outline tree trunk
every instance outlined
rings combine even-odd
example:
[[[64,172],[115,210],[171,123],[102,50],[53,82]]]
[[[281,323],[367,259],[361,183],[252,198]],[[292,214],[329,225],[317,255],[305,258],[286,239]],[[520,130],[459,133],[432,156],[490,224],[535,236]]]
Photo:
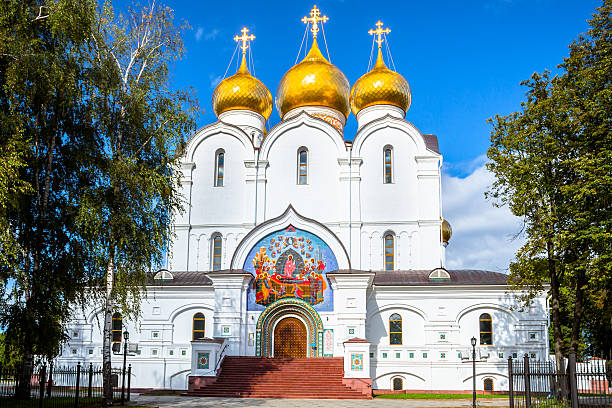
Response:
[[[561,329],[560,306],[559,288],[560,284],[558,278],[554,256],[554,244],[550,240],[547,244],[547,249],[548,265],[551,289],[551,313],[553,328],[553,336],[554,350],[557,369],[560,370],[562,357],[561,348],[561,342],[562,336]]]
[[[572,322],[571,343],[570,348],[570,352],[578,353],[578,349],[583,311],[584,297],[584,289],[583,289],[585,277],[585,272],[582,270],[577,273],[576,282],[575,293],[574,314]]]
[[[112,405],[113,401],[112,376],[111,353],[113,304],[112,299],[112,295],[114,279],[114,253],[111,249],[109,252],[109,259],[107,264],[106,283],[106,295],[104,317],[103,346],[103,381],[104,405]]]

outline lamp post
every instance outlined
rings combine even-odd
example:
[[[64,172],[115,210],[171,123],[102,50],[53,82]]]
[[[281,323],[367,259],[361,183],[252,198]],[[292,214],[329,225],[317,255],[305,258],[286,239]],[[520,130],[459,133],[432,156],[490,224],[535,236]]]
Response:
[[[475,349],[476,341],[477,341],[475,337],[472,337],[471,340],[472,349],[473,373],[473,399],[472,408],[476,408],[476,370]]]
[[[121,400],[121,404],[123,407],[125,400],[125,385],[126,369],[126,365],[128,346],[129,337],[129,333],[127,330],[123,332],[124,343],[123,358],[123,372],[122,381]]]

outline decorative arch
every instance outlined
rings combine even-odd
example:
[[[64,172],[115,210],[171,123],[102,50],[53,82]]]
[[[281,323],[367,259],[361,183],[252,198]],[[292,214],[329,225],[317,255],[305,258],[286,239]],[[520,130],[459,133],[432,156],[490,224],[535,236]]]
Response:
[[[338,157],[342,157],[346,155],[346,146],[342,136],[335,127],[323,120],[312,116],[303,111],[301,113],[287,120],[283,120],[271,129],[262,142],[260,150],[260,156],[261,160],[268,160],[269,153],[276,140],[289,130],[302,126],[306,126],[320,130],[332,139],[337,149]]]
[[[301,215],[294,209],[292,205],[289,205],[283,214],[278,217],[268,220],[260,224],[249,232],[239,243],[234,252],[231,262],[230,269],[242,269],[246,261],[251,250],[261,239],[270,234],[291,225],[296,228],[308,231],[317,236],[327,244],[333,253],[337,261],[338,269],[351,269],[350,259],[347,251],[340,239],[327,227],[319,222]]]
[[[181,314],[188,311],[196,309],[199,311],[204,311],[208,312],[209,316],[212,316],[212,313],[214,313],[214,307],[210,305],[201,303],[196,303],[192,304],[189,304],[181,306],[173,310],[170,314],[168,320],[169,322],[174,323],[175,319]],[[212,291],[212,286],[211,289]]]
[[[434,155],[439,156],[439,154],[428,150],[425,144],[422,133],[411,123],[403,119],[400,119],[391,115],[387,115],[383,117],[372,121],[359,129],[353,141],[353,155],[356,157],[360,157],[363,144],[367,138],[385,128],[394,128],[403,132],[414,142],[419,152],[426,153],[429,155]]]
[[[366,320],[370,320],[377,315],[385,312],[390,311],[395,312],[399,310],[404,310],[415,313],[421,317],[425,321],[429,320],[425,312],[422,310],[410,305],[405,304],[401,304],[390,304],[383,306],[367,315]]]
[[[397,371],[393,371],[395,372],[390,372],[382,374],[375,378],[374,377],[374,381],[376,381],[387,376],[389,376],[392,378],[398,376],[400,376],[406,379],[408,377],[413,377],[418,379],[423,382],[426,382],[425,378],[424,378],[412,373]]]
[[[481,373],[477,373],[476,375],[477,381],[478,379],[491,378],[497,380],[498,377],[504,378],[508,379],[508,376],[500,372],[485,372]],[[472,381],[473,376],[469,375],[462,380],[463,384],[469,381]]]
[[[316,350],[309,346],[308,353],[309,357],[321,357],[323,354],[323,326],[321,318],[315,309],[307,303],[299,299],[293,298],[286,298],[277,301],[269,306],[261,313],[256,326],[256,355],[259,357],[273,357],[273,329],[277,323],[285,317],[294,316],[298,316],[306,323],[309,338],[308,339],[310,345],[316,345]]]
[[[505,307],[498,304],[488,303],[477,303],[479,304],[474,304],[467,307],[460,311],[457,315],[455,320],[458,325],[460,321],[464,315],[470,312],[478,310],[483,309],[482,312],[487,312],[486,309],[495,310],[508,314],[512,319],[514,323],[518,323],[519,319],[513,311]]]
[[[187,143],[183,160],[182,162],[193,163],[195,153],[199,145],[207,138],[220,134],[224,134],[228,136],[236,138],[248,151],[254,152],[253,142],[246,132],[237,126],[218,121],[203,127],[196,131]]]

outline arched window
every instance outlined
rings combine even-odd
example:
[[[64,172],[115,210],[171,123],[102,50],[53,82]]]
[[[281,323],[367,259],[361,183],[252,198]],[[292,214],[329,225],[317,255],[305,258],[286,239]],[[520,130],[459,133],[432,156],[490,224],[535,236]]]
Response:
[[[403,382],[402,378],[397,377],[393,379],[393,389],[394,391],[403,390]]]
[[[218,150],[215,157],[215,187],[222,187],[224,184],[224,150]]]
[[[394,270],[394,237],[392,233],[387,233],[384,237],[384,251],[385,270],[390,271]]]
[[[205,317],[203,313],[196,313],[193,318],[192,340],[196,340],[201,339],[205,337]]]
[[[483,385],[484,391],[490,391],[490,392],[494,391],[493,382],[494,381],[490,378],[486,378],[485,380],[484,378]]]
[[[491,315],[487,313],[481,314],[479,319],[480,339],[480,345],[492,345],[492,320]]]
[[[212,247],[212,270],[215,271],[221,270],[222,250],[222,238],[220,234],[216,234],[213,236]]]
[[[384,184],[388,184],[392,183],[392,149],[389,145],[384,148]]]
[[[298,185],[306,185],[308,177],[308,151],[306,147],[302,147],[298,149],[297,165],[298,165],[297,171],[298,177]]]
[[[112,327],[111,332],[112,338],[112,342],[121,342],[122,340],[122,330],[123,332],[122,323],[122,318],[120,313],[117,312],[112,315]]]
[[[394,312],[389,318],[389,329],[390,345],[402,345],[402,319],[400,315]]]

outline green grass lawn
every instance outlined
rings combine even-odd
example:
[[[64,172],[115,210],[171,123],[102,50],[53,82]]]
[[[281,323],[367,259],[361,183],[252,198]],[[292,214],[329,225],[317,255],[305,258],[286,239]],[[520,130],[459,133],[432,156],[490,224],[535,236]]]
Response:
[[[8,408],[23,408],[38,407],[39,405],[38,399],[22,400],[18,400],[11,398],[0,398],[0,406]],[[44,406],[57,406],[74,407],[74,397],[53,397],[51,398],[45,398],[45,402]],[[103,398],[93,398],[81,397],[79,400],[79,406],[84,407],[100,406]]]
[[[473,394],[448,394],[438,393],[440,394],[432,393],[409,393],[405,394],[389,394],[377,395],[376,398],[387,399],[471,399]],[[499,395],[477,395],[477,399],[494,398],[508,398],[508,395]]]

